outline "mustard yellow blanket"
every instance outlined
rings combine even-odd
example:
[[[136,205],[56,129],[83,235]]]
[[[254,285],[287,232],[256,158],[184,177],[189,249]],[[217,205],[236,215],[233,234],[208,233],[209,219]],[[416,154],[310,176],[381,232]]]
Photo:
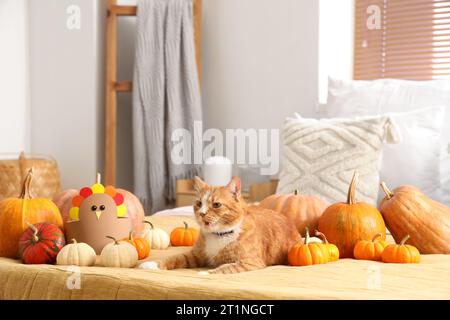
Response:
[[[184,269],[171,271],[107,268],[101,266],[76,268],[67,266],[39,265],[24,265],[16,260],[0,258],[0,299],[450,299],[450,255],[424,255],[420,264],[407,265],[387,264],[369,261],[346,259],[322,265],[302,267],[274,266],[261,270],[231,275],[198,275],[199,269]],[[195,223],[191,217],[172,216],[168,217],[148,217],[156,226],[170,231],[176,226],[182,226],[182,220],[194,225]],[[157,260],[172,254],[190,249],[186,247],[171,247],[167,250],[152,250],[149,260]]]

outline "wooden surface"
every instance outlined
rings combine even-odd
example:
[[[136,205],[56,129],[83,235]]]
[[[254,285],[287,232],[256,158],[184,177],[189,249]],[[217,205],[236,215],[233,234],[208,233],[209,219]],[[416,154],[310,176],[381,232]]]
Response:
[[[118,81],[114,83],[114,87],[115,91],[120,92],[131,92],[132,90],[132,82],[130,81]]]
[[[117,78],[117,18],[121,16],[135,16],[137,13],[137,6],[121,6],[117,5],[117,0],[108,0],[108,12],[106,20],[106,88],[105,111],[105,184],[115,185],[116,181],[116,150],[117,128],[117,92],[132,92],[132,81],[119,81]],[[199,80],[201,85],[202,62],[201,64],[201,43],[202,11],[202,0],[193,0],[193,12],[194,38],[196,54],[196,60]]]

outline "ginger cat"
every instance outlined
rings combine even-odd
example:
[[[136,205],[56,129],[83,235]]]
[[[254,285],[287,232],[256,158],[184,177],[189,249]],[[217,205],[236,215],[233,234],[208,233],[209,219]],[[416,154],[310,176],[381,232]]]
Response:
[[[234,177],[226,187],[212,187],[203,182],[199,177],[195,177],[194,182],[197,198],[194,208],[196,219],[201,228],[199,238],[190,252],[177,255],[168,258],[158,264],[154,262],[148,262],[141,264],[140,268],[157,268],[161,269],[194,268],[206,267],[211,268],[208,272],[201,272],[201,274],[222,274],[235,273],[259,269],[272,265],[287,264],[288,250],[297,242],[302,240],[294,224],[281,214],[273,211],[255,206],[248,206],[241,196],[241,189],[239,177]]]

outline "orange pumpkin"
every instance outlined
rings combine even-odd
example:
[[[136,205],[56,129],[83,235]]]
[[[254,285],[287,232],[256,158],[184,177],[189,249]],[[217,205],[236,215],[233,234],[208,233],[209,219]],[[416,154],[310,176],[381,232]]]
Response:
[[[323,243],[314,242],[310,243],[310,237],[308,228],[305,228],[305,243],[299,242],[293,246],[290,250],[288,254],[288,259],[289,265],[294,266],[305,266],[317,264],[323,264],[329,262],[329,254],[328,250]]]
[[[315,196],[303,195],[299,194],[298,190],[295,190],[293,194],[276,194],[269,196],[260,202],[260,206],[280,213],[286,216],[290,221],[294,222],[298,232],[305,236],[304,231],[307,226],[311,231],[317,229],[319,219],[328,205],[325,201],[320,198]]]
[[[130,219],[131,223],[131,227],[134,233],[138,233],[144,231],[144,226],[142,222],[145,216],[144,210],[142,204],[136,196],[130,192],[124,189],[117,188],[115,191],[123,195],[124,199],[124,204],[127,209],[127,215]],[[63,191],[53,199],[56,204],[60,210],[64,222],[71,221],[70,217],[69,212],[73,206],[72,199],[79,194],[79,190],[72,189],[68,189]]]
[[[138,260],[140,260],[144,259],[148,257],[150,253],[150,245],[148,241],[146,239],[142,238],[136,238],[132,236],[132,232],[130,230],[129,237],[127,238],[122,239],[122,241],[128,242],[136,248],[138,255]]]
[[[406,241],[409,239],[409,235],[406,235],[399,244],[391,244],[387,246],[384,250],[382,254],[382,261],[386,263],[420,263],[420,255],[419,250],[415,247],[411,245],[405,245]]]
[[[406,233],[411,236],[409,243],[414,246],[423,254],[450,254],[450,208],[440,203],[429,198],[418,189],[412,186],[402,186],[391,191],[383,181],[381,187],[386,195],[380,204],[380,211],[389,229],[397,244]]]
[[[41,222],[45,222],[56,225],[62,229],[63,223],[58,207],[50,200],[43,198],[33,198],[30,193],[30,187],[33,177],[33,168],[31,168],[27,174],[22,185],[21,193],[18,198],[7,198],[0,201],[0,256],[4,257],[17,258],[18,254],[19,239],[24,232],[28,227],[27,223],[32,224],[36,224]]]
[[[357,242],[354,248],[354,255],[355,259],[370,260],[381,261],[381,255],[385,248],[388,244],[382,237],[381,233],[377,233],[372,239],[371,241],[363,240]]]
[[[383,218],[378,210],[374,206],[361,202],[356,202],[355,196],[358,174],[359,173],[355,172],[351,181],[348,192],[347,202],[334,204],[327,208],[319,220],[319,230],[327,235],[329,241],[337,245],[341,258],[352,258],[355,244],[361,240],[370,240],[375,234],[380,233],[384,239],[386,230]]]
[[[193,228],[189,228],[188,224],[186,222],[182,222],[184,223],[184,227],[180,227],[176,228],[172,231],[170,235],[170,239],[172,246],[193,246],[197,239],[199,234],[198,230]]]
[[[331,261],[335,261],[339,260],[339,250],[337,246],[331,243],[329,243],[326,237],[323,233],[316,230],[315,232],[315,236],[320,238],[323,242],[323,245],[327,248],[329,255],[329,260]]]

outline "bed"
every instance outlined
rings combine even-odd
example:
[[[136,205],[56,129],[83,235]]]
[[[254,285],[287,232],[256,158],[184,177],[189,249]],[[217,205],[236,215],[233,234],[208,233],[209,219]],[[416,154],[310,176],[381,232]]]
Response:
[[[400,265],[345,259],[323,265],[303,267],[273,266],[260,270],[230,275],[198,275],[199,269],[184,269],[168,271],[155,270],[105,268],[100,266],[76,268],[65,266],[41,265],[23,265],[17,260],[0,258],[0,299],[180,299],[184,300],[191,299],[450,299],[450,255],[424,255],[421,263],[413,265]],[[157,215],[147,219],[168,232],[185,221],[192,225],[196,225],[194,217],[186,215]],[[189,247],[169,247],[169,250],[152,250],[149,260],[158,260],[172,254],[189,250]],[[74,284],[73,279],[79,279],[79,290]]]

